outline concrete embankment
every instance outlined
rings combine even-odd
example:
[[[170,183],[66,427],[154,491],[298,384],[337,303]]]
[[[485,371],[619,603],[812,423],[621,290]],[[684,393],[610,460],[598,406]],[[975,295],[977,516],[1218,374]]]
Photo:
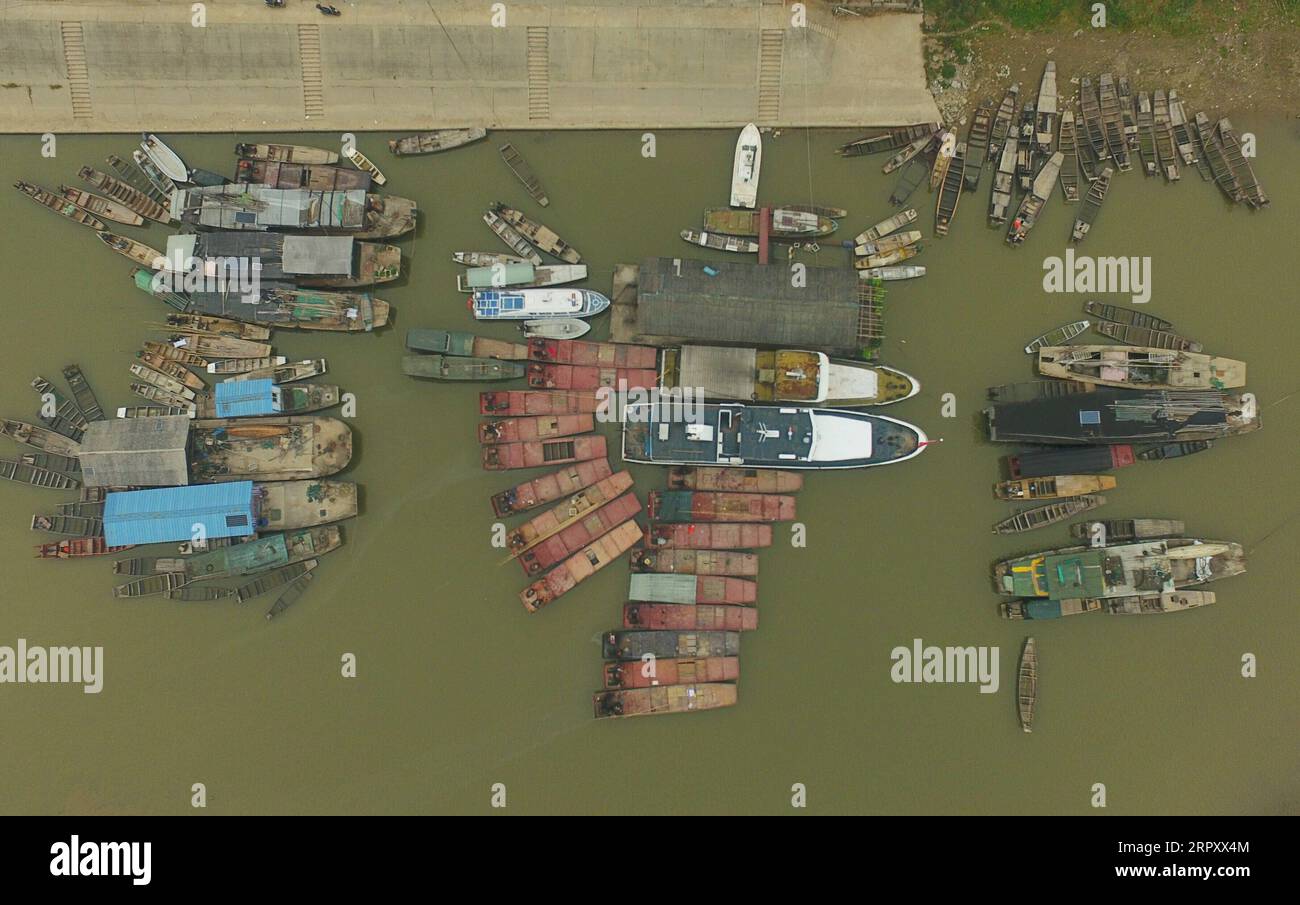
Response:
[[[495,128],[682,128],[734,126],[751,121],[774,126],[856,126],[938,121],[938,112],[925,84],[919,15],[834,16],[824,0],[808,0],[806,25],[792,25],[793,7],[769,0],[615,0],[504,2],[335,2],[344,15],[326,19],[306,0],[291,0],[280,10],[249,0],[210,0],[203,4],[149,0],[88,0],[47,3],[0,1],[0,132],[403,130],[479,125]]]

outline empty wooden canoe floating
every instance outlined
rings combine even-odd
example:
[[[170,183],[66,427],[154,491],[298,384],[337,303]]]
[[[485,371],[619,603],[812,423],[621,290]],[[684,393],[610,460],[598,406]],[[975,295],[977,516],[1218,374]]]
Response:
[[[1081,320],[1052,329],[1029,342],[1025,347],[1025,352],[1030,355],[1045,346],[1061,346],[1085,332],[1090,326],[1090,322],[1086,320]]]
[[[386,177],[378,167],[372,162],[359,150],[354,148],[348,155],[348,159],[361,171],[370,175],[375,184],[383,186],[386,182]]]
[[[388,142],[389,150],[396,156],[420,155],[436,153],[460,147],[485,138],[488,132],[482,128],[440,130],[416,134]]]
[[[1105,497],[1098,495],[1085,495],[1070,498],[1041,506],[1023,510],[995,525],[993,529],[995,533],[1006,534],[1019,533],[1043,527],[1063,521],[1083,512],[1099,507],[1105,503]]]
[[[508,141],[499,147],[499,152],[504,162],[514,175],[518,178],[532,198],[540,205],[544,207],[549,204],[549,200],[538,178],[528,163]]]
[[[280,144],[252,144],[242,143],[235,146],[235,153],[238,157],[303,164],[333,164],[338,162],[340,156],[335,152],[307,146]]]
[[[1036,708],[1037,688],[1037,657],[1035,639],[1029,636],[1025,642],[1018,670],[1017,696],[1019,720],[1025,733],[1031,732]]]

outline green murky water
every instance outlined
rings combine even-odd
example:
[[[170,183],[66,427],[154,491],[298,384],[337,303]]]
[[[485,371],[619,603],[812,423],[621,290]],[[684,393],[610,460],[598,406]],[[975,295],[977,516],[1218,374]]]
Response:
[[[0,555],[6,577],[0,643],[103,645],[105,688],[97,697],[72,686],[2,686],[6,776],[0,806],[5,811],[186,813],[197,781],[215,812],[486,812],[492,783],[506,783],[510,812],[788,812],[792,783],[806,784],[810,812],[1084,812],[1099,781],[1114,813],[1295,811],[1298,800],[1294,569],[1297,524],[1295,322],[1296,128],[1237,116],[1237,127],[1259,135],[1258,173],[1275,203],[1262,214],[1231,208],[1193,173],[1172,188],[1133,172],[1119,177],[1083,254],[1151,256],[1154,286],[1150,308],[1221,354],[1247,359],[1266,429],[1189,459],[1122,470],[1102,516],[1181,517],[1200,536],[1238,540],[1251,551],[1248,574],[1217,586],[1220,604],[1201,612],[1128,620],[1100,616],[1031,625],[1040,645],[1040,711],[1033,736],[1022,735],[1014,712],[1013,669],[1026,626],[1000,620],[987,575],[992,559],[1065,541],[1064,525],[1012,540],[988,531],[1008,510],[989,493],[1004,449],[983,441],[978,415],[985,386],[1033,376],[1022,344],[1047,328],[1079,317],[1083,296],[1043,294],[1041,260],[1064,251],[1072,214],[1056,197],[1025,248],[1011,251],[984,225],[990,175],[962,202],[950,237],[925,243],[926,279],[890,288],[883,360],[920,377],[922,394],[889,410],[946,442],[903,466],[811,476],[798,501],[808,547],[779,543],[761,555],[760,630],[745,637],[740,706],[722,712],[637,721],[593,722],[588,698],[600,681],[599,633],[617,625],[628,571],[613,566],[539,615],[527,616],[515,598],[525,579],[491,547],[488,496],[513,480],[479,471],[474,433],[477,388],[420,384],[399,374],[404,332],[411,327],[473,328],[455,286],[451,250],[498,248],[478,214],[494,198],[537,212],[487,143],[434,158],[394,160],[376,135],[359,142],[388,173],[392,192],[419,200],[424,218],[419,235],[402,239],[408,276],[378,294],[395,304],[395,325],[372,336],[281,334],[275,343],[289,357],[327,356],[332,380],[357,395],[356,456],[344,476],[363,484],[363,515],[344,525],[347,547],[325,558],[308,595],[280,621],[263,621],[269,598],[244,606],[113,600],[110,561],[52,562],[32,559],[29,517],[64,496],[11,484],[0,488]],[[0,412],[31,421],[37,399],[28,382],[77,360],[107,408],[129,403],[127,364],[166,310],[130,285],[130,265],[78,228],[9,191],[0,196],[6,239],[0,247],[6,306]],[[513,135],[552,196],[544,220],[581,249],[602,292],[615,262],[693,252],[676,235],[726,198],[733,134],[661,132],[655,159],[643,158],[639,133]],[[847,206],[844,239],[889,213],[879,158],[840,161],[830,152],[848,134],[788,132],[765,143],[761,198]],[[889,681],[890,650],[920,637],[928,644],[999,646],[1001,690],[981,695],[973,685],[899,685]],[[60,137],[55,159],[42,159],[36,137],[0,138],[0,176],[56,185],[134,145],[132,137]],[[229,173],[235,135],[174,138],[189,164]],[[913,198],[929,235],[935,198],[922,190]],[[829,243],[810,263],[842,266],[846,254]],[[1240,678],[1242,654],[1258,656],[1259,678]],[[339,677],[344,652],[357,654],[358,678]],[[642,497],[663,475],[635,469]],[[957,417],[940,417],[944,393],[955,394]],[[162,246],[162,229],[130,232]]]

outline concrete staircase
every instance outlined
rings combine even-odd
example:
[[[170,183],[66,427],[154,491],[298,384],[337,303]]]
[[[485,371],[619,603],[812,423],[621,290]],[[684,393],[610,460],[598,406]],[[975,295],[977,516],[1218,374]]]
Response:
[[[322,87],[320,36],[319,24],[298,24],[298,34],[303,90],[303,106],[305,119],[322,118],[325,114]]]
[[[784,29],[766,29],[761,29],[758,86],[758,122],[764,124],[774,124],[780,116],[781,76],[784,45]]]
[[[73,118],[78,119],[91,118],[93,113],[81,22],[61,22],[60,26],[64,56],[69,84]]]
[[[549,77],[549,28],[545,26],[528,26],[527,31],[527,93],[529,122],[550,120]]]

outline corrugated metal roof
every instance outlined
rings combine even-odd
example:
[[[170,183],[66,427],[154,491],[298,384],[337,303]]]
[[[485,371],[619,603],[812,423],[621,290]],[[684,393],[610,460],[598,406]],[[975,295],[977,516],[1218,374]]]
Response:
[[[629,599],[634,601],[679,604],[692,604],[696,603],[697,587],[697,576],[681,574],[633,574],[630,581]]]
[[[215,396],[216,412],[218,418],[258,416],[274,414],[276,410],[273,389],[275,385],[273,380],[269,378],[225,381],[217,384]]]
[[[88,487],[167,486],[188,484],[188,474],[186,450],[190,419],[185,414],[145,418],[100,420],[90,423],[82,440],[80,460],[84,482]]]
[[[242,537],[253,533],[253,481],[109,493],[105,502],[104,517],[105,540],[109,546],[192,540],[201,526],[206,538]]]

